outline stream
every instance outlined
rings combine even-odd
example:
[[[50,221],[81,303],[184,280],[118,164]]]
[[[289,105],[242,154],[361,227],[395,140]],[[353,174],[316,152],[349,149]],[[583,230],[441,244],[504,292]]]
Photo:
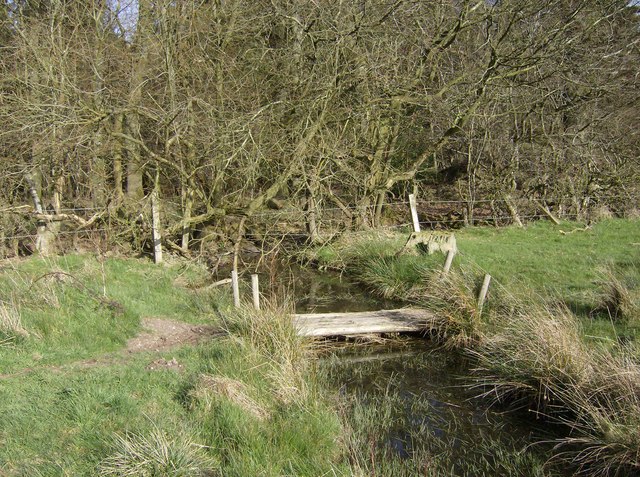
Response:
[[[321,370],[344,398],[352,404],[350,420],[360,433],[378,436],[378,454],[405,462],[399,464],[410,475],[431,475],[417,472],[424,467],[424,460],[438,456],[440,470],[447,469],[447,475],[524,475],[517,466],[526,466],[528,475],[543,475],[532,467],[543,464],[554,437],[552,428],[525,412],[515,413],[492,407],[487,399],[476,399],[477,390],[470,390],[467,385],[471,382],[470,362],[456,353],[436,348],[427,339],[402,337],[398,340],[383,340],[371,343],[346,342],[336,343],[321,361]],[[375,310],[400,307],[399,303],[380,301],[343,276],[335,274],[320,274],[297,268],[289,280],[295,299],[296,312],[338,312]],[[390,471],[393,476],[400,472],[393,466]]]
[[[374,465],[365,472],[374,475],[447,475],[464,476],[487,475],[572,475],[566,471],[554,469],[553,473],[542,467],[559,431],[523,411],[509,412],[491,404],[490,400],[476,398],[480,391],[471,389],[473,364],[457,353],[437,348],[429,340],[418,337],[403,336],[396,339],[364,340],[354,339],[332,343],[322,355],[318,370],[347,404],[343,414],[353,431],[353,446],[367,448],[369,464]],[[270,283],[270,289],[262,290],[267,296],[292,296],[296,313],[349,312],[399,308],[402,303],[380,300],[346,277],[336,273],[322,273],[295,266],[279,268],[277,277],[261,274],[261,283]]]

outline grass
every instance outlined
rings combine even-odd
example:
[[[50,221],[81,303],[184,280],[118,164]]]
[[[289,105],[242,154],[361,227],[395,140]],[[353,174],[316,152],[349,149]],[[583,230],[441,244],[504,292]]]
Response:
[[[640,220],[608,219],[594,224],[586,230],[582,230],[582,224],[564,222],[559,228],[548,222],[538,222],[528,225],[526,229],[511,227],[500,229],[485,227],[464,229],[457,235],[459,247],[464,254],[462,261],[467,257],[506,286],[518,288],[522,285],[542,295],[561,297],[573,311],[583,315],[594,308],[593,294],[596,290],[602,267],[609,266],[627,275],[637,275],[640,264],[640,248],[636,245],[640,239]]]
[[[248,309],[230,310],[228,293],[217,290],[204,294],[190,288],[204,279],[202,272],[184,264],[162,267],[140,260],[110,259],[101,262],[94,257],[70,256],[51,260],[33,259],[5,266],[0,283],[15,305],[9,312],[13,324],[18,315],[29,335],[1,348],[0,405],[0,475],[25,476],[107,475],[178,476],[182,475],[269,476],[291,475],[312,476],[323,474],[350,475],[349,465],[343,458],[340,419],[321,392],[308,351],[286,324],[286,308],[270,307],[255,317]],[[138,330],[141,317],[151,315],[195,323],[225,323],[233,333],[228,337],[163,353],[116,354]],[[161,362],[177,363],[177,367],[162,367]],[[101,358],[93,364],[86,358]]]
[[[633,302],[640,301],[640,246],[640,220],[608,219],[597,223],[585,229],[582,224],[566,222],[559,226],[543,221],[530,224],[525,228],[470,227],[455,232],[460,252],[454,260],[454,265],[474,274],[477,281],[486,271],[510,293],[517,294],[533,292],[552,303],[560,301],[581,317],[603,318],[610,323],[606,298],[616,291],[610,289],[613,276],[632,293]],[[409,233],[372,231],[363,233],[345,234],[336,241],[306,253],[306,259],[317,263],[320,268],[338,269],[355,277],[380,296],[410,299],[414,287],[422,287],[434,269],[440,269],[445,260],[441,254],[427,255],[398,255]],[[628,320],[620,320],[616,332],[636,335],[636,325]],[[619,303],[623,307],[631,308],[629,304]]]
[[[227,476],[408,475],[498,475],[546,475],[543,464],[517,448],[487,440],[486,449],[453,469],[450,464],[454,443],[424,438],[428,431],[410,436],[412,452],[408,459],[396,458],[380,439],[387,427],[404,425],[390,409],[401,397],[392,389],[383,397],[344,402],[323,389],[327,381],[319,374],[311,345],[297,336],[287,319],[291,306],[267,304],[259,314],[248,308],[230,310],[228,293],[218,289],[202,293],[192,288],[206,279],[204,271],[184,262],[162,267],[140,260],[70,256],[5,263],[0,276],[1,320],[0,361],[0,475],[223,475]],[[474,389],[525,406],[574,430],[558,443],[556,455],[570,459],[578,468],[590,472],[611,473],[637,470],[640,414],[637,362],[640,348],[635,340],[638,259],[634,249],[601,255],[602,245],[590,244],[599,252],[590,256],[584,251],[571,255],[577,273],[596,267],[588,276],[564,278],[570,269],[553,257],[543,259],[550,279],[509,278],[508,269],[527,271],[517,256],[491,274],[508,284],[507,293],[495,286],[481,316],[477,310],[475,295],[481,272],[472,264],[481,259],[465,251],[464,230],[458,242],[463,253],[449,277],[438,273],[443,256],[394,256],[404,243],[402,234],[368,233],[363,240],[351,235],[319,251],[316,258],[323,267],[344,269],[373,284],[379,293],[435,306],[441,319],[433,324],[434,333],[450,346],[474,351],[478,370]],[[217,323],[229,330],[229,337],[164,353],[118,354],[146,316],[159,316],[192,323]],[[534,309],[537,298],[510,300],[524,281],[539,294],[563,289],[563,283],[572,283],[568,299],[562,301],[555,293]],[[507,239],[496,230],[476,231],[494,246]],[[607,221],[635,242],[636,225]],[[537,225],[536,242],[558,232],[548,225]],[[591,233],[606,237],[597,224],[592,230],[560,236],[569,239]],[[180,364],[176,367],[149,366],[161,359]],[[498,459],[486,458],[491,452],[502,456]],[[578,318],[571,311],[584,311]]]
[[[265,303],[259,314],[249,308],[230,309],[227,293],[202,294],[189,288],[203,279],[202,272],[179,265],[158,267],[144,261],[73,256],[45,261],[35,258],[6,267],[0,281],[10,291],[15,308],[8,313],[18,313],[28,334],[2,349],[4,376],[0,378],[0,475],[17,476],[116,475],[169,476],[192,475],[226,476],[411,475],[428,468],[430,475],[451,475],[450,460],[439,457],[448,444],[434,442],[412,454],[409,460],[393,455],[378,442],[371,462],[369,445],[390,421],[378,418],[398,402],[397,393],[367,409],[326,391],[326,375],[319,373],[314,348],[296,334],[288,317],[292,305]],[[156,315],[198,323],[216,320],[230,332],[226,338],[161,353],[149,352],[125,356],[115,353],[138,328],[142,315]],[[506,452],[503,466],[513,460],[527,467],[532,462],[495,444],[493,451]],[[477,468],[494,470],[496,463],[486,462]],[[151,302],[143,301],[136,289],[142,289]],[[176,363],[172,368],[156,364],[164,362]],[[31,368],[22,373],[21,363]],[[414,442],[427,442],[415,435]],[[93,364],[86,358],[101,358]]]
[[[191,266],[156,267],[148,261],[120,259],[102,260],[92,256],[72,256],[49,259],[35,258],[20,262],[10,262],[4,266],[0,278],[0,296],[11,298],[0,310],[0,341],[9,341],[9,346],[0,346],[0,374],[35,366],[56,366],[82,359],[88,359],[121,349],[128,339],[138,333],[141,318],[147,316],[178,316],[182,322],[209,322],[216,313],[216,303],[225,303],[214,292],[197,293],[183,286],[174,286],[174,282],[179,279],[196,282],[204,280],[204,274]],[[8,334],[4,330],[10,318],[15,330]],[[19,346],[14,342],[19,338]]]

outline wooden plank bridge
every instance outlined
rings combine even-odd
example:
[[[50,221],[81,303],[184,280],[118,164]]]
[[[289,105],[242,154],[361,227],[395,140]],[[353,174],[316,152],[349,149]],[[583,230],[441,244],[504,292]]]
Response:
[[[433,314],[425,310],[410,308],[403,309],[342,313],[322,313],[294,314],[294,322],[299,335],[311,337],[344,336],[387,333],[418,332],[424,331],[429,328],[428,324],[433,318]]]

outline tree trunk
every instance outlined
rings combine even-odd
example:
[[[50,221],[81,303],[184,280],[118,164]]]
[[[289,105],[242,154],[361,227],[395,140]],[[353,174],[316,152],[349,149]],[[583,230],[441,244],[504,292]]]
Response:
[[[113,163],[114,196],[115,204],[121,204],[124,198],[123,183],[123,150],[122,139],[119,137],[114,138]],[[123,129],[123,113],[117,113],[114,119],[113,132],[116,134],[121,134]]]
[[[182,188],[183,215],[181,247],[184,252],[187,252],[189,248],[190,230],[191,232],[190,222],[194,200],[193,198],[194,194],[192,189],[187,185]]]
[[[307,204],[307,229],[309,236],[310,241],[314,243],[318,241],[318,234],[316,216],[316,201],[314,195],[312,191],[308,191]]]
[[[144,195],[143,182],[143,171],[141,149],[139,145],[130,141],[127,146],[128,150],[127,167],[126,171],[127,177],[127,197],[131,200],[136,201],[142,199]],[[129,135],[135,138],[140,138],[140,128],[138,112],[129,112],[126,117],[126,124]]]
[[[385,200],[386,192],[382,191],[377,194],[376,199],[374,219],[374,227],[380,227],[382,222],[382,213]]]
[[[129,88],[128,109],[125,124],[128,135],[137,140],[142,140],[140,120],[138,110],[141,106],[150,51],[149,47],[152,24],[150,0],[140,0],[138,4],[138,21],[133,45],[138,53],[137,57],[132,66]],[[127,198],[134,200],[139,200],[144,196],[143,183],[143,164],[142,151],[140,145],[130,141],[128,145],[127,176]]]
[[[508,195],[504,195],[504,201],[507,208],[513,221],[518,227],[522,228],[523,224],[520,218],[519,217],[517,210],[511,199]]]

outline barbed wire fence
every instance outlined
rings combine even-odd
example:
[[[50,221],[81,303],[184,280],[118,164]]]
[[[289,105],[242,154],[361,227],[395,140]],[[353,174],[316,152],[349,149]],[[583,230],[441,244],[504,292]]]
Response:
[[[418,198],[417,204],[420,215],[420,226],[426,229],[458,228],[464,225],[507,225],[514,222],[514,216],[525,222],[548,219],[550,211],[533,211],[537,204],[555,207],[554,211],[561,220],[577,220],[584,216],[571,208],[575,202],[575,197],[559,197],[539,198],[501,198],[469,200]],[[284,207],[280,209],[258,211],[250,216],[250,222],[261,231],[247,234],[267,239],[307,239],[311,233],[304,230],[310,211],[302,207]],[[345,204],[341,207],[335,206],[323,207],[320,202],[315,212],[317,225],[315,230],[334,235],[349,228],[348,222],[358,217],[365,217],[371,220],[376,212],[377,204]],[[384,203],[381,222],[374,228],[385,230],[397,230],[410,229],[412,222],[397,222],[403,217],[410,219],[409,200],[397,200]],[[93,227],[58,231],[55,236],[95,239],[98,234],[104,240],[109,235],[121,231],[116,224],[106,221],[97,221]],[[4,255],[1,248],[16,248],[15,242],[35,242],[38,236],[37,232],[29,233],[0,230],[0,256]],[[140,222],[132,225],[132,229],[139,228],[138,232],[151,234],[149,205],[147,200],[140,205]],[[602,201],[622,200],[637,208],[639,198],[628,195],[600,197],[580,197],[581,202],[595,204]],[[105,210],[99,207],[66,207],[58,211],[63,214],[75,214],[86,219]],[[168,200],[160,202],[164,215],[179,223],[182,203]],[[20,214],[29,216],[30,206],[0,208],[0,222],[4,216]],[[472,216],[468,212],[470,207],[473,211]],[[193,242],[199,241],[196,235]]]

